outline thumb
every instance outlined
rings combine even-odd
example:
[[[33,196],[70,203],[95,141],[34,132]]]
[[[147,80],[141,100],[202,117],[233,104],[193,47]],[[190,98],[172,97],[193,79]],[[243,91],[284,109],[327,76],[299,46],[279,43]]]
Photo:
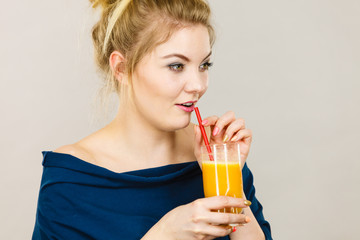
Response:
[[[199,126],[194,124],[194,146],[194,154],[201,168],[201,148],[203,139],[202,138],[201,131]]]

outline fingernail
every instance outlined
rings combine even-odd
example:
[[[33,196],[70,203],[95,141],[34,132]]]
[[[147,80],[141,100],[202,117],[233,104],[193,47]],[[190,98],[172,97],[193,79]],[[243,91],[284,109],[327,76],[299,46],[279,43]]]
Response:
[[[208,122],[208,120],[203,120],[202,123],[202,125],[206,125]]]
[[[252,220],[247,216],[245,218],[245,222],[248,223]]]
[[[227,142],[229,139],[228,135],[225,135],[223,139],[223,142]]]
[[[244,203],[246,206],[249,206],[253,203],[251,201],[247,200],[245,200]]]
[[[213,131],[213,136],[216,136],[219,132],[219,128],[217,127],[215,127]]]
[[[233,227],[232,232],[236,232],[237,228],[236,230],[236,227]]]
[[[233,142],[237,140],[237,136],[235,136],[230,140]]]

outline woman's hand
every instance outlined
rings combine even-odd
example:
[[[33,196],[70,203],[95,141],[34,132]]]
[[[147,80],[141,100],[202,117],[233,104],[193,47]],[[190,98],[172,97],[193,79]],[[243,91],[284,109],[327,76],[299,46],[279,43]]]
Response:
[[[178,207],[169,212],[144,236],[143,240],[148,239],[159,239],[196,240],[200,239],[205,240],[221,237],[228,235],[232,232],[232,228],[228,226],[219,226],[222,225],[226,225],[230,224],[243,225],[250,222],[250,218],[242,214],[225,213],[211,212],[211,210],[222,209],[228,207],[237,207],[246,208],[249,206],[250,202],[243,200],[245,199],[220,196],[215,196],[217,197],[204,198],[196,200],[191,203],[184,205]]]
[[[211,128],[210,144],[217,144],[231,142],[238,142],[240,145],[241,158],[242,166],[244,165],[246,160],[249,153],[251,143],[252,139],[252,131],[245,128],[245,123],[244,119],[240,118],[236,119],[234,112],[230,111],[221,116],[222,117],[213,116],[203,119],[202,126]],[[201,154],[201,146],[203,146],[203,141],[201,133],[199,126],[195,126],[195,154],[200,164]]]

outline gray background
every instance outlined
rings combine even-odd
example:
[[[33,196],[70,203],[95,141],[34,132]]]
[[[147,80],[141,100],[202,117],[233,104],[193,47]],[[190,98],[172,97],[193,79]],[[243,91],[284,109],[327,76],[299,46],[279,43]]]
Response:
[[[211,0],[217,34],[217,42],[214,49],[214,67],[211,71],[210,88],[199,105],[203,116],[215,114],[220,115],[231,109],[247,120],[247,126],[254,131],[254,140],[248,163],[254,174],[258,197],[264,205],[264,214],[271,223],[274,239],[289,240],[316,239],[358,240],[360,189],[359,191],[360,147],[359,141],[360,133],[360,0],[279,0],[267,1]],[[30,239],[34,223],[37,198],[41,176],[41,150],[52,150],[62,145],[74,142],[102,126],[94,110],[94,100],[100,81],[93,62],[90,29],[96,18],[87,1],[60,0],[56,1],[41,0],[33,1],[1,1],[0,16],[0,77],[1,81],[0,100],[1,119],[0,158],[2,162],[0,170],[1,194],[0,203],[1,221],[0,239]]]

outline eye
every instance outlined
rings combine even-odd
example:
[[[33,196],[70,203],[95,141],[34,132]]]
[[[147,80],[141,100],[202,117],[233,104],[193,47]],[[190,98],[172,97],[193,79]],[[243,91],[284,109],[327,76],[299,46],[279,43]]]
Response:
[[[169,69],[176,72],[181,72],[184,68],[184,64],[179,63],[176,63],[168,65]]]
[[[214,63],[206,62],[202,64],[201,64],[199,68],[201,72],[208,70],[213,64]]]

